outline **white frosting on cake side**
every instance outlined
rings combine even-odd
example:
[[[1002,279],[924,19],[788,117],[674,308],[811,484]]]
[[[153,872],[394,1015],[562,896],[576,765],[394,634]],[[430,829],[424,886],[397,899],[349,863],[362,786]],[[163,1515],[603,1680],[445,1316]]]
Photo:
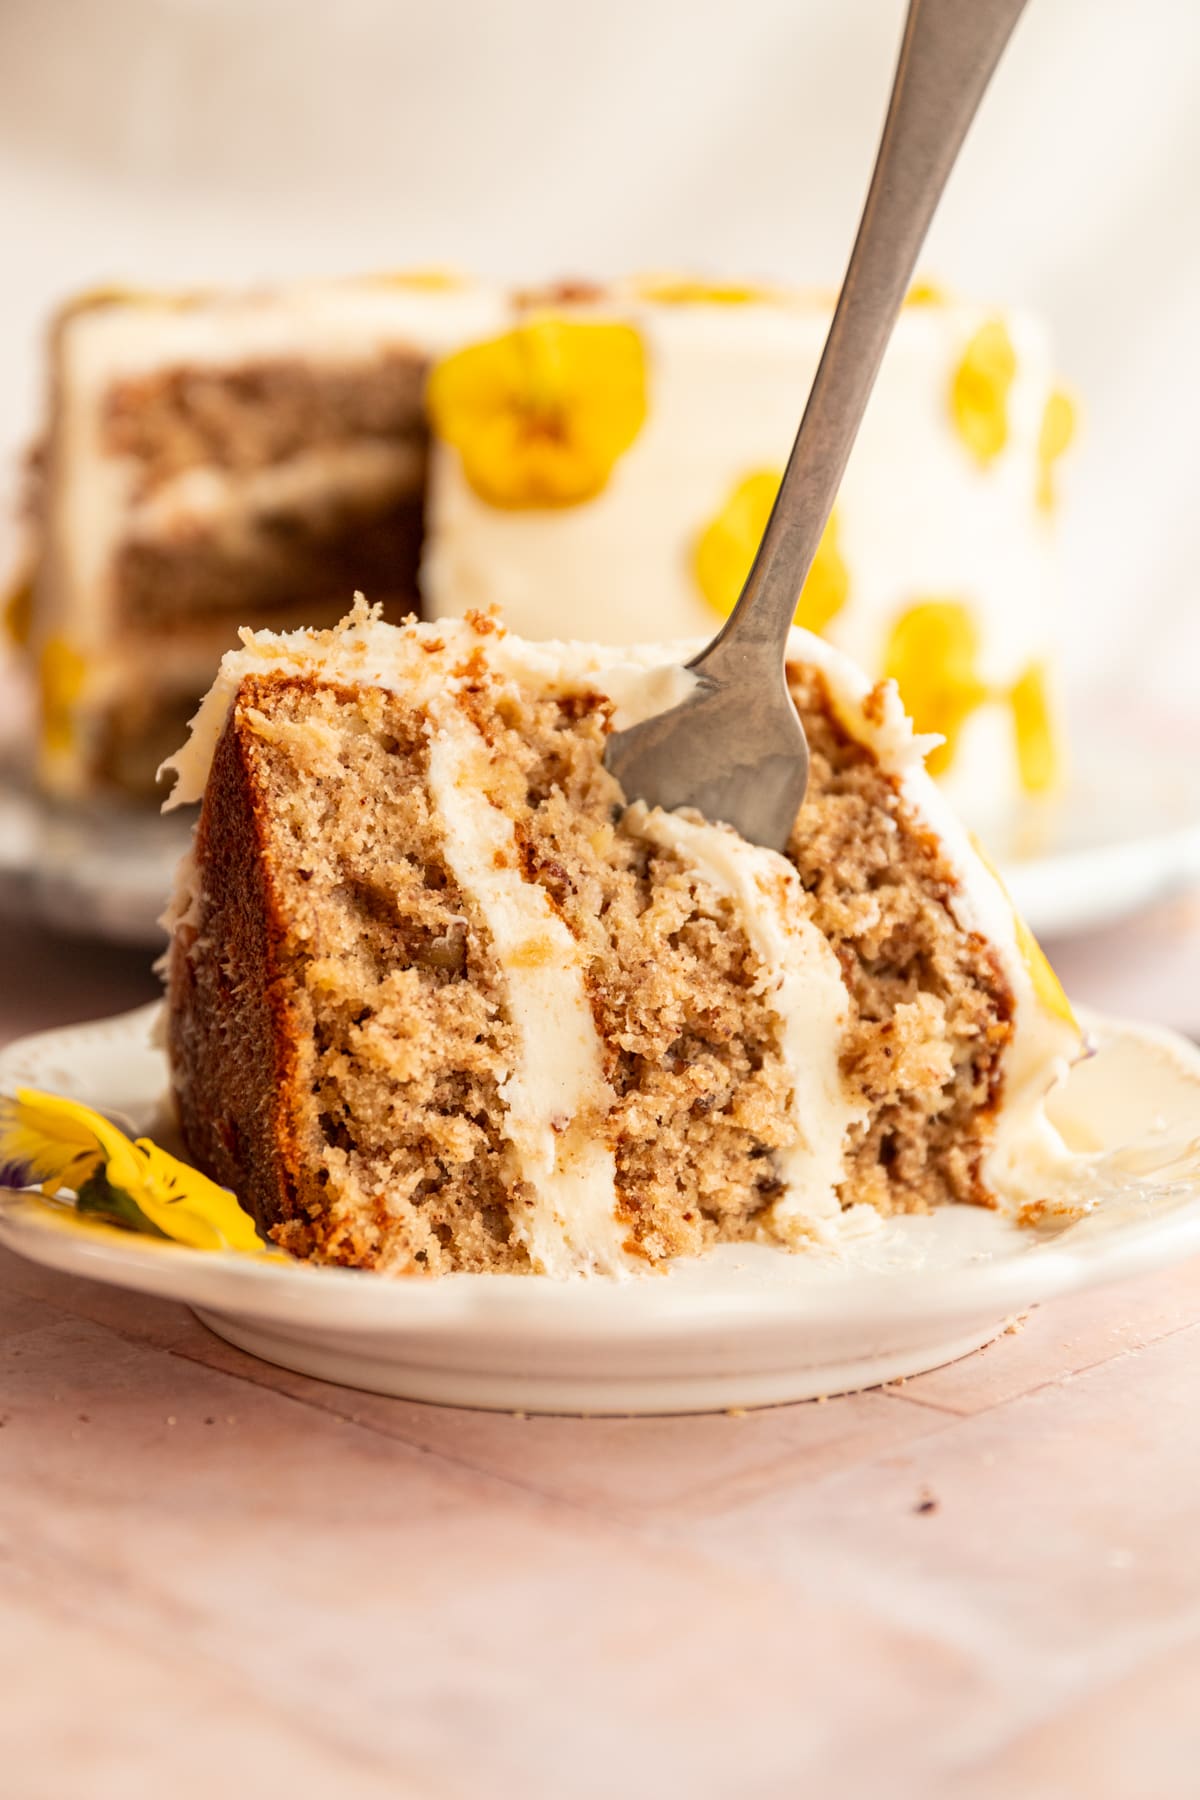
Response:
[[[150,496],[130,503],[125,526],[130,537],[184,538],[198,526],[221,542],[245,532],[256,515],[281,509],[303,509],[311,517],[356,501],[370,503],[419,491],[425,458],[418,444],[365,440],[313,449],[279,463],[252,470],[230,470],[209,464],[193,467],[157,487]]]

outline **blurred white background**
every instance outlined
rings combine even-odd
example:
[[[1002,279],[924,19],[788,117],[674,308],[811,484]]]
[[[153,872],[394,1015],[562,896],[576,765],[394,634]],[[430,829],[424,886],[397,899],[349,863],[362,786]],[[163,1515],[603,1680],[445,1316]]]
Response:
[[[444,262],[519,279],[656,267],[828,283],[840,276],[872,159],[903,15],[898,0],[227,0],[0,0],[0,452],[10,459],[36,423],[42,323],[48,306],[73,289],[107,280],[173,285]],[[1052,322],[1063,374],[1083,398],[1084,432],[1065,485],[1072,681],[1096,702],[1108,689],[1181,717],[1200,688],[1200,513],[1195,428],[1200,389],[1200,6],[1186,0],[1032,0],[936,221],[924,266],[933,277],[974,296],[1029,303]]]

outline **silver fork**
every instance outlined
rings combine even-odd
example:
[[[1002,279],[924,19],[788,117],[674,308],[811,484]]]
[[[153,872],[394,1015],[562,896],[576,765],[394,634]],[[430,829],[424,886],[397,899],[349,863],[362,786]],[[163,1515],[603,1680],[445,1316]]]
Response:
[[[796,604],[828,517],[932,215],[977,107],[1026,0],[911,0],[885,125],[864,210],[830,331],[771,517],[739,600],[722,630],[689,666],[698,679],[687,699],[667,711],[609,738],[605,761],[629,798],[668,809],[691,806],[707,818],[732,824],[749,841],[782,850],[791,834],[807,785],[809,749],[786,684],[785,649]]]

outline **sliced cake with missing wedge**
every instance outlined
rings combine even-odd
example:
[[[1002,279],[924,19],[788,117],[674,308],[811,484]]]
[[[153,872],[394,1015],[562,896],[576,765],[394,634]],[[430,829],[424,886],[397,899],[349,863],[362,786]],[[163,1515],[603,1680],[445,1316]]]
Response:
[[[789,653],[790,684],[813,750],[810,788],[785,856],[749,844],[724,825],[629,804],[602,761],[607,732],[662,708],[682,691],[690,645],[613,648],[522,642],[489,617],[392,627],[361,603],[337,631],[251,634],[227,657],[178,757],[173,802],[204,799],[169,917],[169,1042],[174,1087],[189,1153],[206,1172],[235,1190],[275,1241],[300,1256],[406,1274],[475,1271],[624,1274],[750,1237],[796,1250],[892,1211],[1030,1198],[1039,1158],[1055,1154],[1044,1099],[1079,1048],[1078,1028],[1046,962],[923,769],[923,752],[890,684],[873,686],[827,643],[797,630]]]

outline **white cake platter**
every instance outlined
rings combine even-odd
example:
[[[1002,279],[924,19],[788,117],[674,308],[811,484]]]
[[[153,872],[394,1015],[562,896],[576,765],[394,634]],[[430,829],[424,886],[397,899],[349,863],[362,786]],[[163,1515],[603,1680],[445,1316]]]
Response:
[[[155,811],[101,806],[78,808],[46,802],[18,769],[0,764],[0,908],[8,915],[39,923],[67,935],[146,949],[154,955],[166,942],[160,923],[175,866],[187,843],[195,808],[164,816]]]
[[[1076,774],[1068,791],[1045,808],[1029,810],[981,834],[1036,936],[1048,940],[1111,924],[1200,883],[1200,797],[1186,762],[1163,752],[1102,744],[1076,750]],[[160,919],[176,861],[185,844],[193,809],[167,815],[114,807],[72,808],[45,803],[16,762],[0,760],[0,908],[73,935],[159,950],[163,942]]]
[[[1055,1103],[1055,1118],[1074,1148],[1094,1153],[1090,1212],[1032,1228],[965,1205],[889,1222],[833,1251],[793,1256],[764,1246],[728,1246],[659,1275],[560,1282],[541,1277],[462,1275],[422,1281],[200,1251],[53,1216],[36,1200],[0,1189],[0,1243],[26,1257],[65,1272],[182,1302],[219,1336],[266,1361],[338,1384],[424,1401],[499,1410],[655,1414],[769,1405],[855,1390],[925,1371],[978,1349],[1028,1308],[1074,1290],[1123,1279],[1200,1251],[1200,1051],[1172,1034],[1093,1017],[1085,1021],[1098,1053],[1076,1067]],[[156,1006],[106,1021],[40,1034],[0,1052],[0,1090],[37,1084],[128,1115],[139,1129],[169,1139],[163,1055],[153,1041]]]

